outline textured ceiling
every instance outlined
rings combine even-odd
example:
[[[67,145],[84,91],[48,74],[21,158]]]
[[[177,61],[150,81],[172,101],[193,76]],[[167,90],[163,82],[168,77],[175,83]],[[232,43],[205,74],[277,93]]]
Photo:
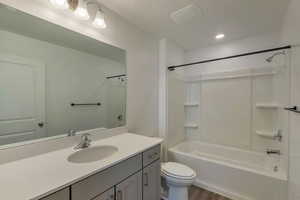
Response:
[[[173,40],[186,49],[192,49],[217,43],[213,37],[218,33],[222,32],[226,34],[226,38],[222,41],[227,41],[239,39],[264,33],[279,31],[281,27],[282,22],[289,0],[191,0],[104,0],[98,0],[98,2],[111,9],[145,31],[158,35],[160,37],[166,37]],[[174,12],[191,4],[196,5],[199,9],[198,15],[182,24],[175,23],[169,15]]]

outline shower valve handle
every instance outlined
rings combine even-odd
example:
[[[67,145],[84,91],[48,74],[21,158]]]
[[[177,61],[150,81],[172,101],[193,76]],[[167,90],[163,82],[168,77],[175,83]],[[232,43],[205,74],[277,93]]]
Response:
[[[297,106],[292,106],[294,107],[289,107],[283,108],[286,110],[298,113],[300,113],[300,111],[299,111]]]

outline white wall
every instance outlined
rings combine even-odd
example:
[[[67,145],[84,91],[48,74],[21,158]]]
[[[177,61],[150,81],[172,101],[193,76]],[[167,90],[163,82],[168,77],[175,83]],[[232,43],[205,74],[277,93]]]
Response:
[[[160,137],[165,138],[165,144],[164,146],[166,149],[178,143],[184,139],[184,131],[183,127],[184,121],[184,112],[183,108],[184,98],[184,87],[183,82],[177,79],[174,73],[169,72],[167,68],[168,66],[182,64],[184,61],[184,52],[182,48],[173,42],[167,39],[161,39],[159,42],[159,133]],[[165,150],[165,156],[167,155]]]
[[[289,167],[290,165],[289,174],[289,200],[300,200],[300,190],[299,192],[300,184],[300,133],[300,114],[290,113],[290,138]],[[282,32],[282,41],[287,44],[298,45],[300,44],[300,22],[299,24],[300,14],[299,10],[300,6],[300,0],[291,0],[287,13],[283,27]],[[292,48],[291,63],[291,70],[292,78],[291,82],[292,94],[291,105],[295,105],[300,106],[300,46]]]
[[[184,92],[184,85],[183,81],[176,78],[176,72],[171,72],[167,70],[167,95],[168,109],[167,113],[168,123],[167,139],[168,143],[168,147],[171,147],[177,144],[183,140],[185,136],[183,127],[184,123],[184,109],[183,104],[185,99]],[[166,68],[169,66],[183,64],[184,62],[184,52],[182,48],[175,43],[167,39],[167,45],[166,52],[167,50],[166,63]]]
[[[69,29],[86,35],[103,42],[125,49],[127,53],[128,93],[127,98],[127,124],[130,131],[145,135],[157,135],[157,84],[157,62],[158,52],[157,41],[155,38],[140,30],[123,19],[118,15],[108,9],[105,9],[107,23],[108,27],[104,30],[93,29],[91,25],[80,21],[74,18],[69,14],[62,11],[56,10],[49,6],[48,1],[38,0],[24,0],[20,1],[16,0],[0,0],[3,3],[14,7],[18,9],[51,22],[65,27]]]
[[[46,74],[46,122],[47,136],[67,133],[69,129],[74,129],[78,131],[103,127],[110,128],[113,123],[111,117],[109,121],[108,115],[113,111],[108,109],[108,99],[106,98],[108,94],[108,82],[105,77],[110,75],[127,73],[125,63],[121,63],[105,58],[92,55],[79,51],[56,45],[24,36],[6,31],[0,31],[0,54],[6,54],[19,56],[31,60],[37,61],[45,66]],[[71,107],[69,103],[99,102],[103,103],[101,107],[85,108]],[[121,101],[125,102],[127,98],[123,95]]]

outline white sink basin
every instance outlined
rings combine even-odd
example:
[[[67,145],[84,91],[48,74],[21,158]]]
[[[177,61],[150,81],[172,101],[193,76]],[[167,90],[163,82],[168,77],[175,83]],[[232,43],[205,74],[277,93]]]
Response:
[[[93,147],[92,147],[80,150],[72,154],[68,157],[68,161],[74,163],[85,163],[97,161],[101,160],[108,157],[112,155],[118,151],[118,148],[113,146],[95,146]]]

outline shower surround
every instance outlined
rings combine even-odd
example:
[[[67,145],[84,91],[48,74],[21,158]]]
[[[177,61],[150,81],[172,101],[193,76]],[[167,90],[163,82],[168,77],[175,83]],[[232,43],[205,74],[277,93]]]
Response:
[[[183,70],[177,70],[169,73],[168,97],[169,101],[168,110],[169,115],[182,112],[184,117],[182,123],[185,140],[180,143],[169,147],[168,156],[169,160],[187,164],[197,172],[197,178],[194,184],[206,189],[237,200],[263,200],[268,199],[283,200],[287,192],[288,144],[288,114],[283,108],[289,104],[289,85],[290,78],[289,57],[279,54],[273,58],[272,63],[265,60],[277,52],[270,52],[245,58],[192,66]],[[280,155],[269,155],[265,152],[269,150],[280,150]],[[177,108],[178,104],[171,103],[175,100],[181,100],[181,108]],[[176,125],[182,122],[178,116]],[[169,121],[170,127],[174,126]]]

